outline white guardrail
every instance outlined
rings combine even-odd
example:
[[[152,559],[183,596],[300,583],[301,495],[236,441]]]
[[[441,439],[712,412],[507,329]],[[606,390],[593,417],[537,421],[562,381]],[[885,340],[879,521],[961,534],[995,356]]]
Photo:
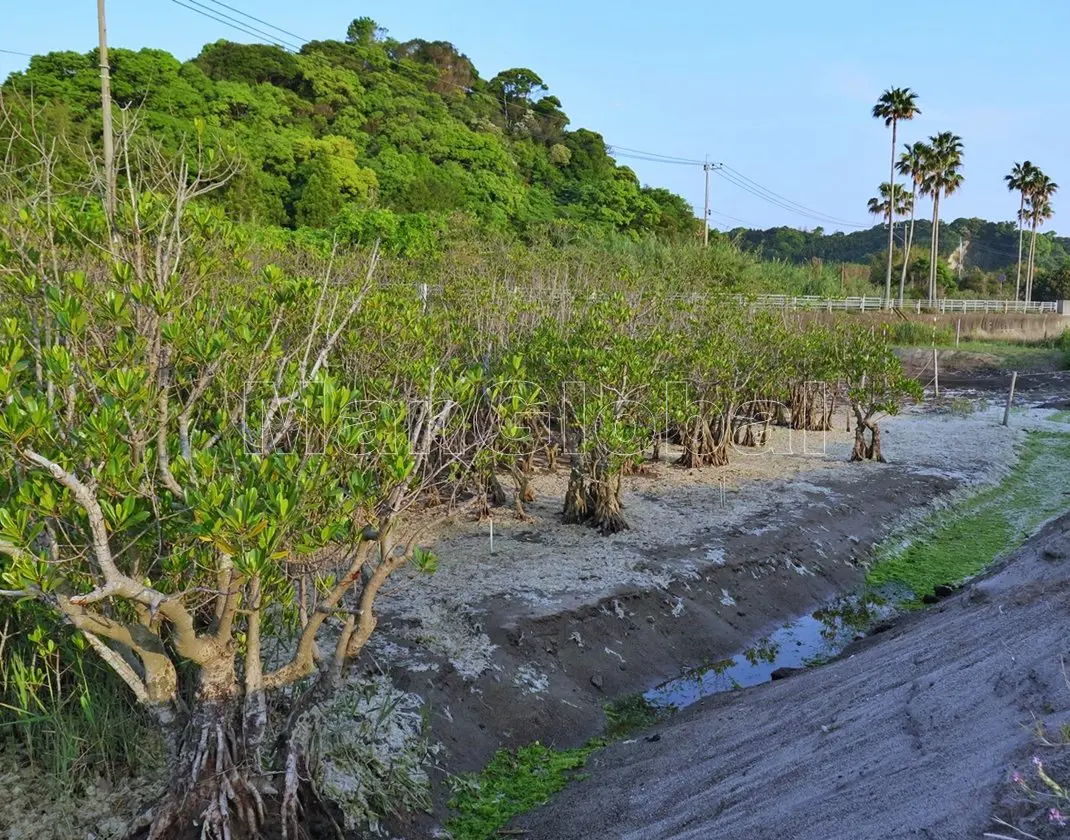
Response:
[[[942,299],[933,301],[915,300],[904,301],[903,312],[962,313],[1054,313],[1058,310],[1056,302],[1029,302],[1019,301]],[[876,312],[885,308],[884,297],[869,296],[838,298],[826,298],[814,296],[759,295],[751,301],[754,305],[764,308],[777,308],[791,310],[824,310],[830,312],[838,310]],[[898,301],[893,298],[891,308],[898,308]],[[746,302],[746,298],[740,296],[740,302]]]

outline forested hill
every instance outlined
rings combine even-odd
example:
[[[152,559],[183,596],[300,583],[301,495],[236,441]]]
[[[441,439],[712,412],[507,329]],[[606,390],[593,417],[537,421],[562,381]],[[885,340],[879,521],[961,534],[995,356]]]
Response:
[[[462,52],[444,41],[396,41],[366,18],[354,21],[344,39],[309,42],[296,55],[275,46],[218,42],[205,46],[198,57],[183,63],[163,50],[111,50],[113,99],[129,114],[137,114],[145,129],[171,147],[194,135],[196,119],[243,159],[242,172],[219,197],[233,218],[265,224],[319,227],[329,225],[339,211],[381,222],[384,211],[431,220],[460,212],[491,229],[523,231],[545,226],[693,238],[700,225],[687,202],[666,190],[641,186],[631,169],[616,165],[599,133],[582,128],[572,129],[562,105],[533,70],[514,67],[485,80]],[[44,103],[48,127],[70,136],[73,147],[100,139],[98,58],[96,52],[56,52],[32,58],[28,70],[11,74],[2,88],[6,103]]]
[[[727,234],[748,250],[760,252],[764,258],[800,263],[818,259],[829,262],[868,264],[876,257],[883,260],[887,250],[887,226],[878,225],[869,229],[848,233],[826,233],[820,228],[808,231],[785,227],[762,230],[737,228]],[[1014,222],[991,222],[976,218],[961,218],[949,223],[941,222],[940,247],[942,257],[949,257],[962,246],[965,253],[963,268],[967,270],[977,268],[984,272],[998,272],[1015,265],[1018,257],[1018,231]],[[1070,258],[1070,238],[1044,232],[1037,236],[1037,265],[1044,269],[1059,267]],[[932,228],[931,221],[920,219],[915,224],[914,245],[928,252]],[[901,244],[904,222],[898,222],[896,238]],[[1024,250],[1028,253],[1029,241],[1027,233]]]

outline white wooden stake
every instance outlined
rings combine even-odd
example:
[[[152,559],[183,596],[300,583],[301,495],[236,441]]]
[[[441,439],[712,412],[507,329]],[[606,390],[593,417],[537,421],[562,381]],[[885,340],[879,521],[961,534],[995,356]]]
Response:
[[[1009,425],[1009,418],[1014,396],[1016,383],[1018,372],[1016,371],[1012,373],[1012,378],[1002,424],[1005,427]]]
[[[934,377],[934,398],[939,398],[939,385],[938,362],[938,350],[934,346],[933,351]]]

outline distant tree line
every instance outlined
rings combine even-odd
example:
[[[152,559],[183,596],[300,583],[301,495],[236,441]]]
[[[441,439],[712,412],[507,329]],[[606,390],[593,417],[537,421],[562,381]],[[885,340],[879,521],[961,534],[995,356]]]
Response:
[[[945,291],[978,292],[1000,297],[1001,282],[1005,297],[1013,297],[1019,233],[1014,221],[992,222],[977,218],[961,218],[941,225],[939,270],[941,275],[938,283]],[[846,233],[837,231],[828,233],[821,227],[808,231],[787,227],[777,227],[764,230],[737,228],[728,232],[728,236],[736,241],[746,250],[757,253],[765,259],[804,264],[815,261],[864,265],[879,264],[880,270],[872,280],[882,282],[886,252],[887,225],[878,225],[869,229]],[[1062,273],[1070,274],[1070,237],[1061,237],[1050,231],[1038,234],[1036,244],[1037,279],[1034,299],[1052,299],[1049,278]],[[920,278],[927,277],[932,225],[929,220],[917,219],[910,262],[921,270]],[[902,267],[903,223],[898,223],[896,235],[897,247],[896,267]],[[908,296],[923,291],[915,285],[908,287]],[[962,262],[962,278],[960,283],[958,267]]]

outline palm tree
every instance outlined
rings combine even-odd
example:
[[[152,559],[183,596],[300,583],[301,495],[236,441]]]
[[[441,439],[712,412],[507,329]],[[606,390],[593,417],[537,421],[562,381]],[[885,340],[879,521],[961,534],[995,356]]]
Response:
[[[930,274],[929,283],[929,299],[930,305],[935,300],[936,290],[937,267],[939,252],[939,209],[941,197],[950,196],[960,187],[964,179],[959,170],[962,166],[963,144],[960,137],[950,132],[943,132],[930,137],[931,152],[924,168],[925,172],[922,183],[922,194],[933,196],[933,227],[931,241]]]
[[[1016,162],[1010,174],[1003,176],[1008,188],[1012,192],[1016,191],[1020,193],[1020,208],[1018,213],[1019,243],[1015,300],[1019,299],[1021,282],[1025,213],[1025,207],[1029,188],[1039,169],[1028,160],[1021,164]]]
[[[910,120],[921,113],[916,104],[917,94],[909,88],[890,88],[883,93],[872,110],[873,117],[884,120],[886,126],[890,126],[892,130],[890,175],[889,182],[894,184],[895,178],[897,137],[897,129],[899,120]],[[888,210],[889,233],[885,293],[885,306],[890,306],[891,284],[894,250],[894,224],[892,212],[893,208],[890,204]]]
[[[910,212],[910,196],[902,185],[885,182],[879,185],[879,198],[873,197],[868,200],[867,206],[870,213],[885,219],[889,218],[889,210],[891,208],[893,218]],[[889,200],[893,206],[889,208]],[[890,199],[890,195],[895,197]]]
[[[1054,215],[1050,200],[1059,186],[1037,168],[1031,182],[1028,187],[1027,203],[1025,209],[1025,218],[1031,223],[1031,243],[1025,293],[1026,302],[1031,301],[1032,296],[1035,265],[1035,252],[1038,227]]]
[[[928,158],[931,156],[931,149],[927,144],[920,142],[905,145],[905,150],[901,155],[896,166],[899,173],[911,179],[912,189],[910,196],[910,224],[904,252],[904,260],[900,280],[898,302],[901,309],[904,303],[904,291],[910,252],[913,240],[918,192],[922,185]]]

